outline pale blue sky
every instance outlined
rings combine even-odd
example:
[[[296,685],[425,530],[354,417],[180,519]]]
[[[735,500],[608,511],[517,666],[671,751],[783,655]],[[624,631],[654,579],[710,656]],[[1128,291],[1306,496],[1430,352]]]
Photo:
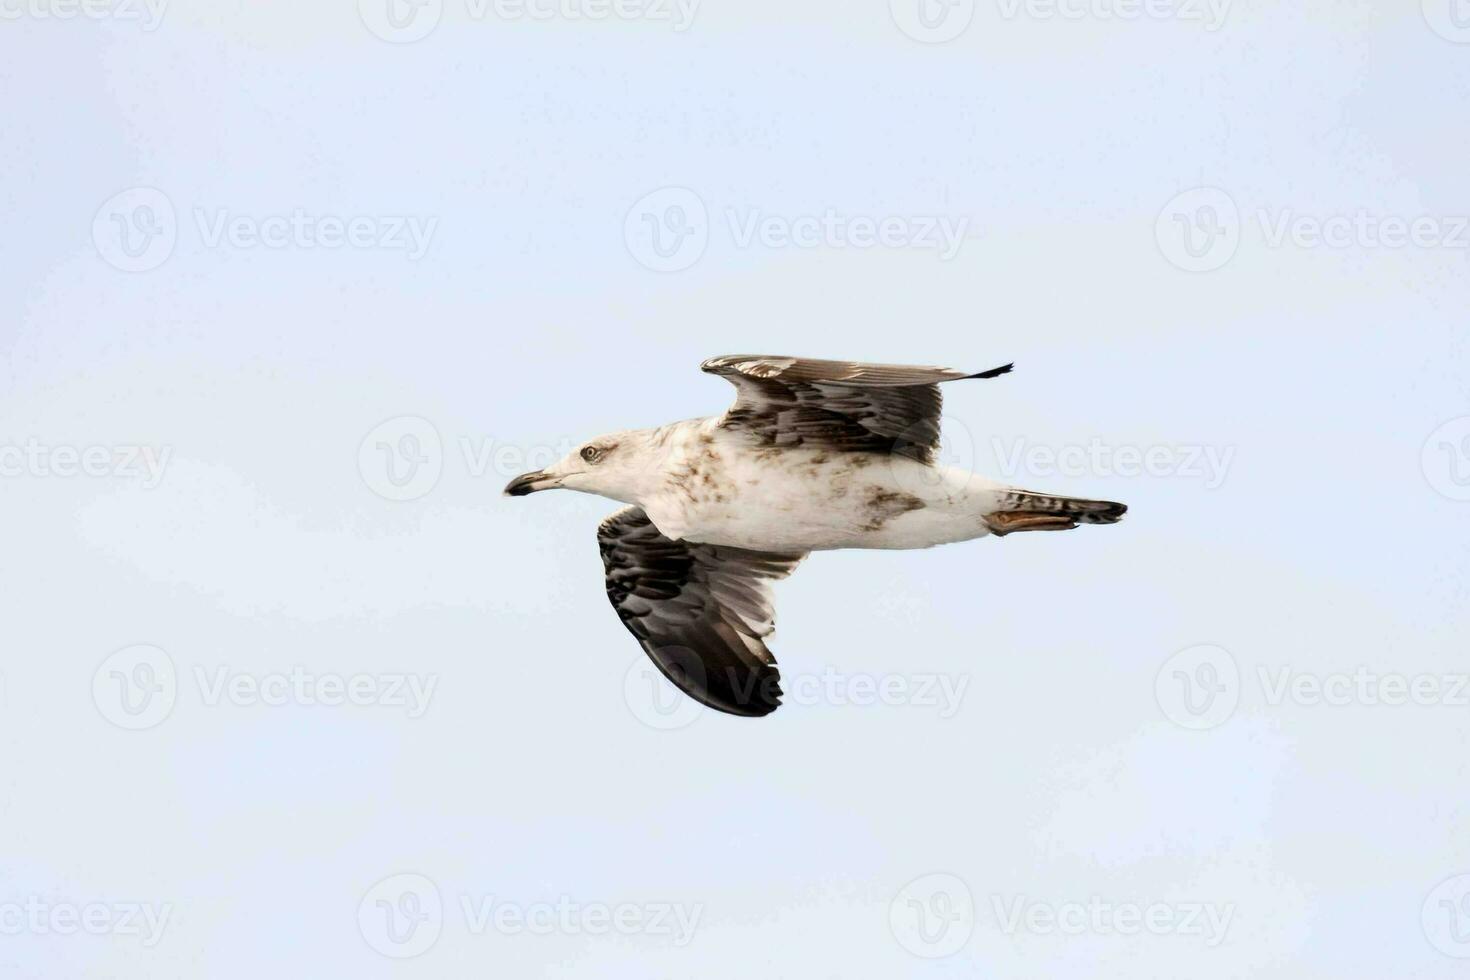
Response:
[[[0,972],[39,977],[449,976],[1451,978],[1462,974],[1452,900],[1470,889],[1470,841],[1463,832],[1470,709],[1449,690],[1469,672],[1470,426],[1467,150],[1470,53],[1435,7],[1236,1],[1217,30],[1181,16],[1104,19],[1105,0],[1070,3],[1082,19],[1046,18],[1045,5],[977,2],[969,27],[945,44],[907,37],[886,3],[702,2],[690,23],[475,18],[468,0],[446,0],[438,28],[412,44],[380,40],[354,3],[172,2],[158,22],[57,20],[43,0],[13,0],[0,24],[0,285],[10,304],[0,323],[0,521],[4,764],[0,768]],[[698,362],[741,351],[1018,369],[946,391],[951,459],[1029,487],[1127,501],[1124,524],[906,553],[821,553],[778,588],[776,652],[786,678],[957,685],[959,704],[868,704],[818,692],[757,721],[703,713],[662,731],[636,648],[605,601],[593,527],[617,505],[575,493],[501,498],[516,463],[604,431],[722,411],[732,392]],[[967,234],[952,260],[917,247],[741,247],[733,225],[831,212],[850,218],[963,221]],[[492,904],[698,910],[692,936],[478,931],[464,908]],[[220,677],[270,682],[294,671],[385,685],[403,674],[434,685],[425,709],[211,698]],[[624,233],[634,202],[670,186],[691,191],[707,214],[708,247],[687,269],[651,272]],[[1057,911],[1089,904],[1230,911],[1225,935],[1007,928],[1016,901]],[[312,220],[365,218],[376,244],[408,217],[430,231],[425,250],[211,242],[210,229],[240,218],[247,232],[299,211]],[[401,960],[375,947],[376,884],[401,873],[427,877],[443,902],[432,943]],[[1171,200],[1202,186],[1234,205],[1233,258],[1203,273],[1172,265]],[[143,644],[167,654],[177,692],[166,716],[131,732],[106,700],[117,651]],[[439,437],[438,482],[409,500],[385,500],[369,432],[423,418]],[[55,935],[4,918],[27,903],[167,907],[163,935]],[[1178,722],[1173,656],[1206,644],[1237,668],[1234,710],[1200,730]],[[1271,245],[1270,227],[1357,218],[1434,221],[1436,247]],[[145,271],[124,272],[108,202],[135,187],[172,209],[173,251]],[[975,914],[950,928],[951,956],[915,956],[905,886],[935,873],[962,881]],[[1360,671],[1440,684],[1434,705],[1272,697],[1282,675],[1320,681]],[[1154,475],[1003,467],[1013,450],[1098,447],[1161,453]],[[27,447],[167,451],[161,474],[65,475],[19,456]],[[1188,461],[1210,455],[1229,464],[1212,481]]]

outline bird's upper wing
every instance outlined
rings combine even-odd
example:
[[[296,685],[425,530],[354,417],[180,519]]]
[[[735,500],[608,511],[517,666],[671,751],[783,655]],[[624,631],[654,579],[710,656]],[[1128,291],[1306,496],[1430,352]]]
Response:
[[[762,640],[775,628],[768,581],[785,578],[806,555],[769,553],[676,541],[662,535],[640,507],[628,507],[606,518],[598,529],[599,546],[605,566],[607,595],[623,622],[663,674],[684,692],[707,706],[736,715],[761,716],[776,710],[782,694],[774,658]]]
[[[721,420],[722,427],[749,432],[763,444],[778,447],[799,446],[857,452],[900,452],[928,463],[939,443],[941,396],[938,383],[969,378],[989,378],[1010,372],[1012,364],[974,374],[946,368],[875,364],[762,355],[731,355],[708,359],[701,366],[704,371],[726,377],[738,390],[737,400]]]

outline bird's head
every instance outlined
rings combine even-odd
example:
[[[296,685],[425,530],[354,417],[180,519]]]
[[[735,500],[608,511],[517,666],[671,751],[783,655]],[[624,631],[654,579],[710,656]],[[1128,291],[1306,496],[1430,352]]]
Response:
[[[545,489],[566,488],[599,495],[627,503],[638,503],[641,492],[648,484],[655,461],[650,451],[649,431],[632,430],[606,434],[585,442],[551,466],[515,477],[505,488],[506,496],[521,496]]]

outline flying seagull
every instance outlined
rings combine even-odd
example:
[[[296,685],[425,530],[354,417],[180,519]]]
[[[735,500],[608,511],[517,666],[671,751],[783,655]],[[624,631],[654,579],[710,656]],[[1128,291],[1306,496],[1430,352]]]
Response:
[[[629,504],[603,521],[597,530],[608,595],[620,618],[663,674],[686,694],[717,710],[744,716],[769,715],[780,703],[779,671],[764,641],[775,628],[769,583],[786,577],[810,551],[847,548],[912,549],[1013,532],[1072,529],[1079,524],[1113,524],[1127,511],[1124,504],[1040,494],[1003,485],[934,461],[940,438],[941,382],[991,378],[1011,372],[1013,364],[974,374],[949,369],[759,355],[734,355],[706,360],[701,369],[731,381],[738,394],[725,415],[599,436],[544,470],[518,475],[504,490],[513,497],[562,486]]]

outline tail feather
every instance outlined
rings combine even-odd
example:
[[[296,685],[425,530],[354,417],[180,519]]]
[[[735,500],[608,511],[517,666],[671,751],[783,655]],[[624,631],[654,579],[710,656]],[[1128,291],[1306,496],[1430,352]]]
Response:
[[[1024,491],[1010,491],[1001,498],[999,509],[985,518],[992,532],[1002,536],[1015,531],[1038,530],[1064,530],[1073,528],[1080,524],[1113,524],[1118,522],[1127,511],[1127,506],[1121,503],[1041,494]]]

